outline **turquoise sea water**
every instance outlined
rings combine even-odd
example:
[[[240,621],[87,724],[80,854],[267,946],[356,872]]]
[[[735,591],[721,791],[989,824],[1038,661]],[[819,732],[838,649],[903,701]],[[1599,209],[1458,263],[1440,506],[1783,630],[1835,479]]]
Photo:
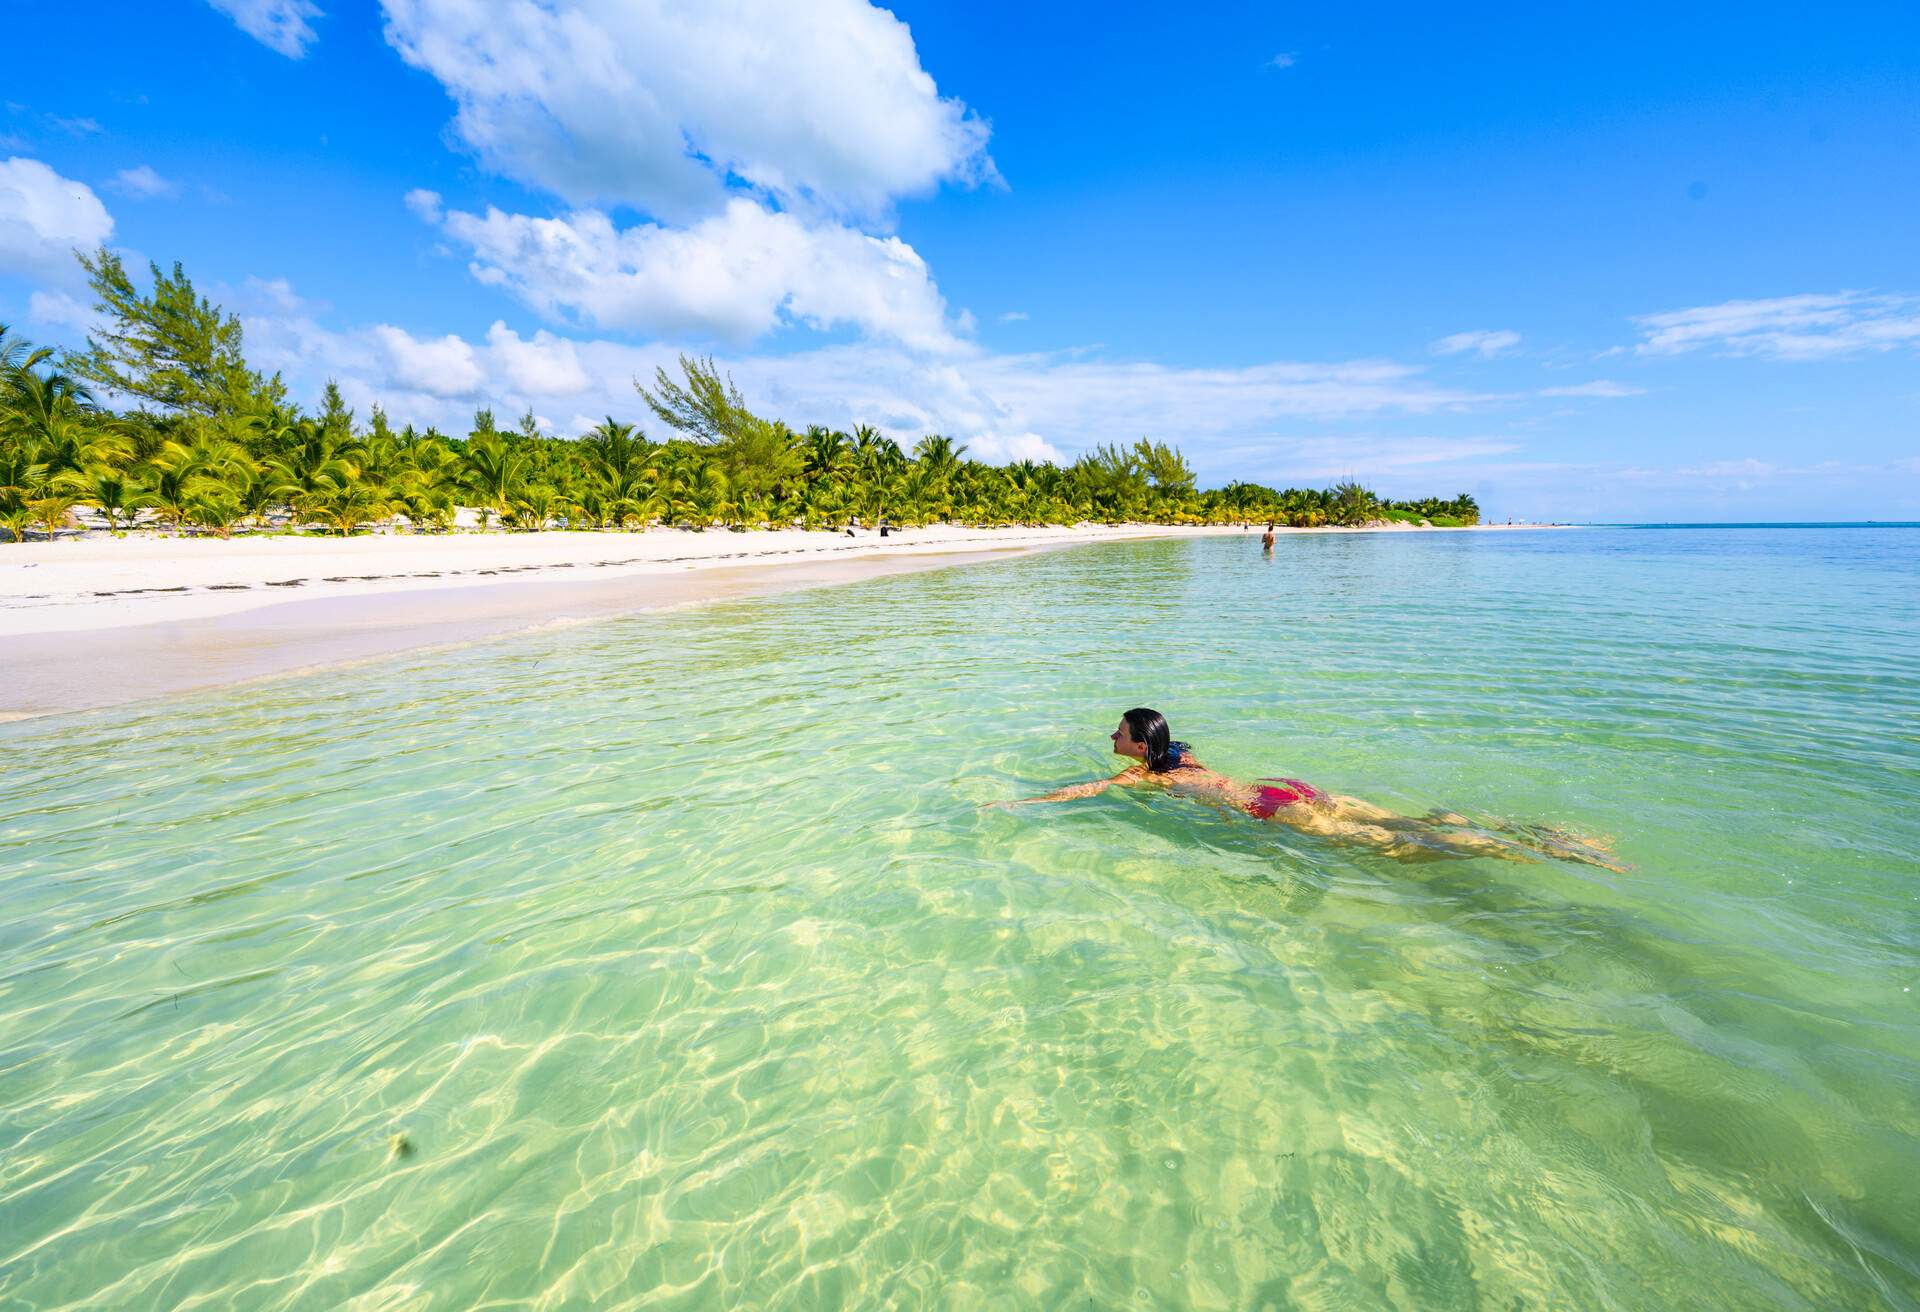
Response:
[[[114,711],[0,728],[0,1308],[1916,1308],[1920,1288],[1920,530],[1856,528],[1329,536],[1284,540],[1270,562],[1245,538],[1097,546],[831,589],[567,628]],[[1410,866],[1153,792],[1002,811],[979,805],[1102,773],[1117,711],[1153,704],[1212,766],[1244,777],[1286,774],[1417,813],[1435,806],[1611,833],[1634,872],[1468,860]]]

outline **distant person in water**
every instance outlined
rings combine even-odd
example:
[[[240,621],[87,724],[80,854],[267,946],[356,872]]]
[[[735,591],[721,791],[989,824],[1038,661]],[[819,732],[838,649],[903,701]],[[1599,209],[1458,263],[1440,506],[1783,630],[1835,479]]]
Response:
[[[1264,551],[1271,552],[1275,543],[1275,527],[1273,522],[1269,522],[1261,539],[1261,544]]]
[[[1495,821],[1483,826],[1451,812],[1437,810],[1422,818],[1406,817],[1353,797],[1332,794],[1297,779],[1264,779],[1250,785],[1210,770],[1197,760],[1188,744],[1172,740],[1165,717],[1150,708],[1128,710],[1110,736],[1113,752],[1134,762],[1114,776],[1060,788],[1018,804],[1062,801],[1096,795],[1115,785],[1164,787],[1170,792],[1319,835],[1366,846],[1403,860],[1483,856],[1525,862],[1542,855],[1566,858],[1618,872],[1625,868],[1613,862],[1603,840],[1586,839],[1554,826],[1518,826]]]

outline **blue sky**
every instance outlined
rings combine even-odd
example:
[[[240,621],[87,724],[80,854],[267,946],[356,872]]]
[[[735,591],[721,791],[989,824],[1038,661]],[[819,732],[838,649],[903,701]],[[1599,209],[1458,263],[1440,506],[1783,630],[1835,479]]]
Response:
[[[796,422],[875,423],[904,439],[947,431],[987,458],[1058,455],[1145,434],[1183,446],[1207,482],[1321,483],[1350,473],[1393,495],[1471,490],[1494,517],[1597,519],[1920,518],[1920,12],[1909,6],[1385,6],[1068,7],[721,0],[681,7],[622,0],[223,0],[21,10],[0,71],[0,317],[40,342],[77,343],[88,313],[67,249],[104,242],[139,259],[175,260],[247,322],[249,351],[308,401],[334,376],[357,406],[454,430],[483,402],[570,434],[603,414],[639,418],[631,381],[685,350],[717,353],[758,407]]]

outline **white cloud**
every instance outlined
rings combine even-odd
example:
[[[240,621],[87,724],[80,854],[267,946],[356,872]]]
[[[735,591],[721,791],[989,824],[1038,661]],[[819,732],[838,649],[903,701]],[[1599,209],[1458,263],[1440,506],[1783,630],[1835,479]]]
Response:
[[[598,326],[658,333],[711,335],[741,344],[789,322],[824,330],[848,324],[870,337],[894,339],[919,350],[949,351],[958,347],[957,331],[922,259],[898,237],[877,238],[838,225],[810,226],[793,214],[770,212],[751,200],[736,196],[721,213],[682,230],[647,223],[620,230],[604,213],[588,210],[549,220],[488,209],[483,216],[453,210],[443,217],[444,232],[473,249],[472,273],[482,282],[504,288],[549,318],[573,315]]]
[[[744,355],[722,360],[754,410],[795,424],[873,424],[908,444],[925,433],[943,433],[969,444],[981,460],[1070,459],[1099,442],[1150,436],[1180,444],[1198,466],[1254,476],[1298,477],[1411,469],[1450,460],[1459,465],[1511,447],[1505,438],[1413,439],[1286,436],[1289,426],[1464,412],[1509,404],[1511,397],[1436,387],[1417,368],[1380,360],[1321,364],[1277,362],[1232,369],[1177,368],[1070,353],[991,355],[976,349],[939,356],[881,343],[852,343],[776,355]],[[634,391],[635,378],[651,383],[656,367],[676,368],[676,345],[568,338],[540,330],[527,337],[496,321],[481,340],[419,338],[392,324],[338,331],[323,326],[290,287],[271,282],[298,311],[243,313],[249,357],[259,367],[284,372],[295,397],[310,404],[329,375],[338,379],[350,403],[363,410],[378,399],[396,424],[411,422],[463,433],[477,404],[514,416],[526,409],[571,414],[570,436],[611,414],[664,437]]]
[[[392,325],[380,325],[372,329],[372,336],[384,351],[387,367],[387,378],[401,386],[445,397],[468,397],[478,393],[488,376],[481,366],[472,347],[458,336],[450,334],[438,339],[419,339]]]
[[[442,210],[442,198],[439,193],[423,188],[408,190],[404,198],[404,202],[409,210],[421,219],[429,223],[436,224],[440,221]]]
[[[1473,353],[1483,359],[1493,358],[1516,347],[1521,339],[1519,333],[1509,330],[1472,330],[1447,336],[1432,343],[1430,349],[1436,354],[1447,355]]]
[[[492,167],[579,205],[624,202],[668,221],[685,222],[717,210],[736,181],[778,198],[784,207],[817,206],[841,214],[881,216],[896,197],[993,175],[984,148],[988,129],[957,100],[943,98],[921,65],[908,27],[891,13],[861,0],[717,0],[697,5],[635,0],[385,0],[387,41],[410,63],[437,77],[457,104],[453,131]]]
[[[1451,438],[1433,437],[1393,437],[1366,433],[1275,438],[1226,444],[1209,452],[1215,460],[1229,459],[1242,476],[1271,484],[1357,477],[1365,481],[1409,472],[1430,474],[1441,469],[1451,470],[1450,477],[1491,457],[1515,451],[1519,444],[1510,438],[1490,437]]]
[[[78,283],[81,272],[73,255],[74,249],[92,250],[102,245],[113,232],[114,221],[95,193],[86,184],[63,177],[38,160],[14,157],[0,164],[0,272],[16,273],[38,281],[66,284]]]
[[[1267,62],[1270,67],[1283,70],[1293,67],[1297,62],[1297,55],[1293,52],[1282,52],[1275,55]]]
[[[271,49],[292,59],[302,59],[308,45],[316,39],[316,33],[307,20],[319,18],[323,11],[311,0],[208,0],[214,8],[226,14],[245,32]]]
[[[1172,368],[1152,363],[1073,359],[1050,355],[993,356],[955,368],[955,373],[1020,421],[1018,426],[1079,447],[1124,434],[1145,433],[1168,437],[1254,431],[1278,419],[1356,416],[1390,411],[1423,413],[1456,408],[1487,399],[1427,384],[1409,367],[1378,361],[1319,364],[1280,362],[1237,368]],[[1010,426],[981,423],[982,429]]]
[[[310,304],[295,292],[287,278],[263,279],[250,275],[245,281],[244,286],[249,296],[283,314],[292,314],[310,308]]]
[[[133,168],[119,171],[110,185],[115,190],[129,196],[145,199],[156,198],[169,198],[179,195],[179,184],[157,173],[151,166],[143,164]]]
[[[503,376],[510,386],[522,394],[538,396],[572,395],[590,387],[590,380],[581,366],[573,342],[540,330],[532,339],[522,339],[502,321],[495,321],[488,334],[491,362],[497,374]]]
[[[967,439],[967,457],[995,465],[1002,465],[1024,461],[1039,463],[1063,463],[1063,458],[1060,452],[1036,433],[1027,432],[1012,434],[980,433]]]
[[[1808,360],[1920,344],[1920,298],[1843,292],[1736,301],[1635,317],[1645,339],[1634,349],[1642,355],[1678,354],[1709,347],[1722,354],[1789,360]]]
[[[1578,384],[1540,389],[1537,394],[1542,397],[1595,398],[1620,398],[1644,395],[1645,389],[1611,380],[1602,379]]]
[[[40,326],[76,328],[82,335],[94,332],[99,321],[91,306],[62,291],[35,291],[29,296],[28,309],[29,319]]]
[[[999,322],[1004,323],[1022,322],[1030,319],[1027,311],[1009,311],[999,315]]]

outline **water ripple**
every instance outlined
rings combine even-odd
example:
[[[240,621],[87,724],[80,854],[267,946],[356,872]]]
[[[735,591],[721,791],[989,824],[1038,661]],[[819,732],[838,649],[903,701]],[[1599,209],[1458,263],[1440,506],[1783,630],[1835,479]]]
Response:
[[[1920,943],[1912,854],[1920,844],[1920,534],[1617,533],[1292,539],[1282,574],[1241,541],[1130,543],[562,630],[0,732],[0,1294],[0,1306],[65,1307],[1687,1307],[1920,1307],[1920,1037],[1912,1001]],[[1405,866],[1153,795],[999,812],[978,805],[1096,772],[1116,709],[1158,704],[1218,769],[1300,776],[1415,813],[1436,805],[1617,834],[1631,877],[1554,864]]]

